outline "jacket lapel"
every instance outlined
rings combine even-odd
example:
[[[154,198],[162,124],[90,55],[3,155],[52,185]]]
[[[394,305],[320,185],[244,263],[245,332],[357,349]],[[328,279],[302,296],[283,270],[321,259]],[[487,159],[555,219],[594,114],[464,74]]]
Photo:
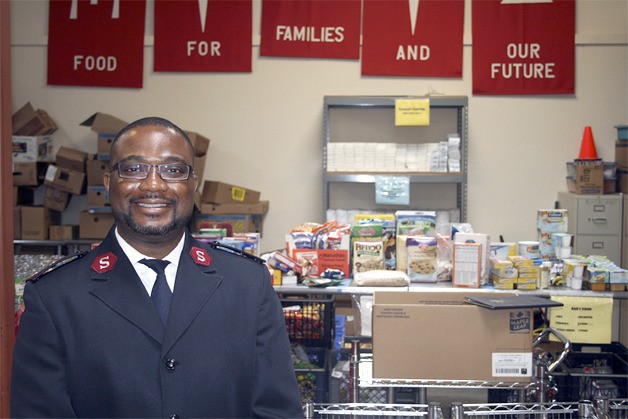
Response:
[[[99,257],[110,252],[117,257],[114,266],[109,270],[99,273],[92,266],[91,273],[91,280],[101,283],[93,288],[91,293],[110,308],[147,333],[157,341],[162,343],[164,336],[164,328],[145,289],[130,262],[118,244],[112,229],[106,239],[96,250],[97,254],[94,263],[98,261]]]
[[[198,263],[191,255],[192,246],[201,246],[186,232],[186,241],[180,259],[175,284],[175,288],[167,326],[167,331],[163,347],[163,353],[167,352],[171,347],[185,331],[222,282],[222,276],[217,275],[211,264],[211,258],[208,266]],[[209,257],[206,251],[205,256]]]

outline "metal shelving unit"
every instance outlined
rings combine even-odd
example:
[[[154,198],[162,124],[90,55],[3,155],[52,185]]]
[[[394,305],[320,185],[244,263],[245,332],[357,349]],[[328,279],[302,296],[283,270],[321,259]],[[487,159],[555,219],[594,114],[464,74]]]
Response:
[[[425,97],[395,96],[325,96],[324,101],[323,133],[324,137],[323,160],[323,219],[326,219],[326,211],[331,208],[331,187],[342,183],[349,187],[353,184],[375,184],[377,175],[400,175],[407,176],[411,185],[426,184],[454,184],[456,188],[456,205],[460,212],[460,221],[466,221],[467,187],[468,110],[468,97],[430,97],[430,127],[393,127],[395,103],[396,99],[425,99]],[[374,142],[396,142],[415,143],[440,141],[445,139],[447,134],[456,131],[460,136],[461,172],[328,172],[328,146],[330,142],[353,142],[357,141]],[[337,130],[336,125],[347,125]],[[377,137],[384,132],[385,138]],[[389,122],[391,126],[381,127]]]

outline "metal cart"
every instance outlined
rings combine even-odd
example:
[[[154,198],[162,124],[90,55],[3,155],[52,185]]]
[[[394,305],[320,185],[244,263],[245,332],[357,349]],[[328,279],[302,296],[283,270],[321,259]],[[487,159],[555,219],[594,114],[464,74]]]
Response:
[[[498,404],[472,404],[452,403],[449,410],[443,410],[440,403],[410,405],[400,404],[372,404],[356,403],[334,404],[318,404],[310,403],[305,406],[305,419],[322,418],[328,419],[349,417],[362,419],[371,418],[395,418],[422,417],[428,419],[442,419],[446,418],[457,419],[590,419],[624,419],[628,417],[628,399],[599,399],[594,401],[582,401],[570,403]]]

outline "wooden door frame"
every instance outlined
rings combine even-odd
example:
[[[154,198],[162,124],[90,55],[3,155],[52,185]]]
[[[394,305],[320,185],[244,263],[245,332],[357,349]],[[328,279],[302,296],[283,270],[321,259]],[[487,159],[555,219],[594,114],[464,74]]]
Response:
[[[2,272],[0,283],[0,417],[9,417],[10,387],[13,348],[15,338],[14,315],[14,300],[15,296],[13,250],[13,202],[5,198],[0,201],[0,222],[2,226],[2,234],[0,234],[0,265]],[[10,1],[0,0],[0,168],[0,190],[3,196],[13,194],[11,140],[12,128],[11,47],[10,14]]]

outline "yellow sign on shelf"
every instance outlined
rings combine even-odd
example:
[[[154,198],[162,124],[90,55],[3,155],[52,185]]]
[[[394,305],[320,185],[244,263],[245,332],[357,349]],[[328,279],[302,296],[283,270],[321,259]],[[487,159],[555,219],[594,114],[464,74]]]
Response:
[[[562,334],[573,343],[611,344],[613,298],[597,297],[586,297],[552,296],[551,299],[563,303],[563,307],[552,307],[550,313],[550,326]]]
[[[430,99],[395,99],[395,126],[429,126],[430,122]]]

